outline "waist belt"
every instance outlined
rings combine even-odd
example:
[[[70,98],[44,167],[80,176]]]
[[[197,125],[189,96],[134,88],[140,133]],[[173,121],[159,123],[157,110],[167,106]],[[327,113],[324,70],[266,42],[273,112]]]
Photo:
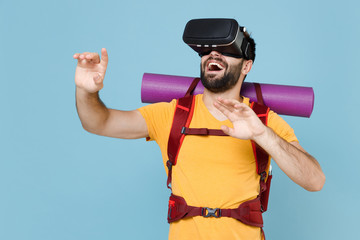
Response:
[[[167,219],[169,223],[185,218],[197,216],[209,217],[213,217],[217,218],[222,217],[229,217],[234,218],[240,221],[245,224],[257,227],[263,227],[262,211],[261,206],[260,197],[245,202],[239,205],[239,207],[234,209],[224,209],[216,208],[200,207],[188,206],[184,198],[171,194],[169,201],[168,215]]]

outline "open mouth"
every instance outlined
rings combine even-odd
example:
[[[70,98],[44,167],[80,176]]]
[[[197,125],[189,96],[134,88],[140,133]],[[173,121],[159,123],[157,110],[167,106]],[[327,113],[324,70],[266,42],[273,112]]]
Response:
[[[220,71],[224,69],[224,66],[218,63],[214,62],[210,62],[209,64],[208,62],[207,69],[210,71]]]

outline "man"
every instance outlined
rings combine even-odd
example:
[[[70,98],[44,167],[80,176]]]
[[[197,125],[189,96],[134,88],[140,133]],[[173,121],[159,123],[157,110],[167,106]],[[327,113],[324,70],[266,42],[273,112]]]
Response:
[[[178,156],[178,162],[172,172],[172,192],[184,198],[188,205],[230,209],[236,208],[242,203],[255,198],[259,193],[259,177],[256,173],[256,166],[250,141],[254,141],[266,151],[275,161],[280,168],[297,184],[309,191],[320,191],[324,184],[325,177],[318,162],[302,148],[289,125],[271,110],[268,116],[268,126],[264,125],[250,107],[249,99],[239,95],[243,80],[250,71],[255,57],[255,42],[245,33],[253,54],[252,58],[237,57],[212,49],[208,52],[201,54],[201,80],[205,88],[204,93],[195,97],[195,108],[190,127],[197,128],[203,127],[220,129],[232,137],[206,136],[186,136]],[[168,140],[176,105],[175,99],[169,103],[158,103],[150,105],[131,111],[122,111],[108,108],[101,102],[98,93],[102,88],[108,61],[108,54],[104,47],[101,51],[101,57],[96,53],[75,53],[74,58],[78,60],[75,77],[76,89],[76,102],[79,116],[85,130],[98,135],[127,139],[144,138],[157,141],[161,150],[165,167],[168,159],[167,152]],[[261,228],[247,225],[233,218],[228,217],[214,218],[205,218],[201,216],[189,217],[170,223],[169,239],[261,239]]]

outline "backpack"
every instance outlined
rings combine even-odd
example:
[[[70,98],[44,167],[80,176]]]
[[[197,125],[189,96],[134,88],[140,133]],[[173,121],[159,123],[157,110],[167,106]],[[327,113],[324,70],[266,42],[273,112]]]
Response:
[[[251,141],[256,162],[257,172],[260,176],[260,192],[257,198],[243,203],[236,209],[226,209],[190,206],[186,203],[185,199],[172,193],[169,200],[168,215],[167,219],[169,223],[179,220],[183,218],[198,216],[219,218],[220,217],[231,217],[251,226],[263,227],[262,213],[267,210],[270,186],[272,176],[270,172],[269,176],[266,171],[269,161],[269,155],[258,145],[253,141]],[[193,128],[189,128],[194,110],[195,98],[192,94],[200,79],[195,77],[184,97],[177,100],[172,126],[168,142],[168,155],[169,159],[166,164],[168,168],[167,188],[171,189],[172,171],[177,162],[177,157],[184,139],[186,135],[205,135],[228,136],[221,129]],[[267,126],[267,118],[270,109],[264,105],[260,87],[259,84],[254,83],[257,95],[258,102],[252,102],[251,107],[263,123]]]

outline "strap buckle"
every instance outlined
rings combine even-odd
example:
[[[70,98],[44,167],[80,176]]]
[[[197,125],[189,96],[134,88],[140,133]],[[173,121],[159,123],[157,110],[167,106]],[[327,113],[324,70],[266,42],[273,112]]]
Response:
[[[201,211],[201,215],[206,218],[210,217],[214,217],[217,218],[221,217],[221,209],[217,208],[213,208],[204,207]],[[207,210],[207,215],[206,213]]]
[[[264,171],[259,175],[261,176],[260,180],[263,181],[266,179],[267,175],[266,171]]]
[[[171,170],[173,165],[171,161],[169,159],[166,163],[167,166],[169,171]]]
[[[182,134],[186,135],[186,130],[187,128],[186,127],[182,127],[181,131],[181,135]]]

